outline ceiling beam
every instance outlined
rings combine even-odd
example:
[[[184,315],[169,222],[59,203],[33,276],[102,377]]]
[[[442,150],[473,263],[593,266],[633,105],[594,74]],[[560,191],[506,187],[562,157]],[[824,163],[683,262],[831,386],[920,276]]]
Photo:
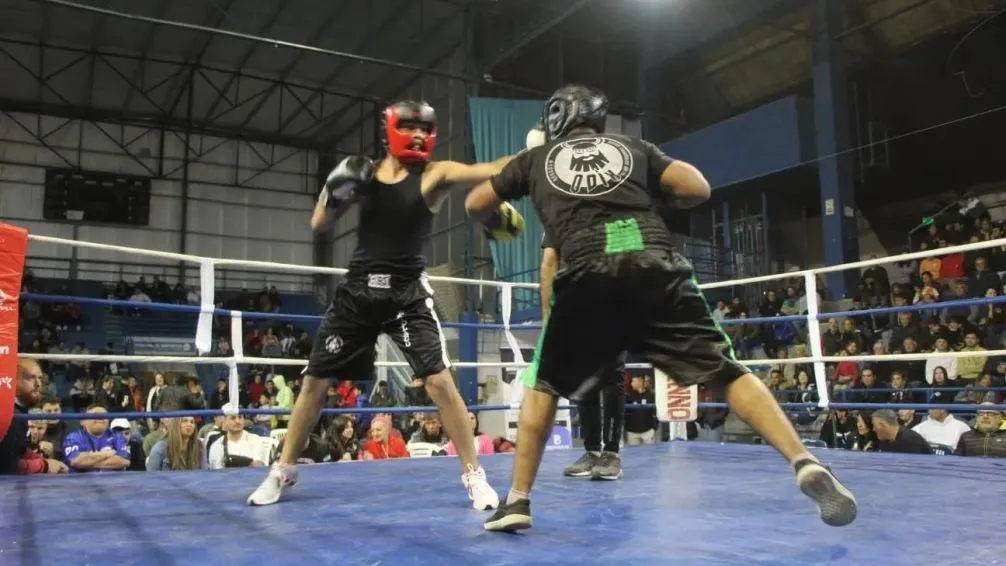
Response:
[[[507,61],[527,45],[553,28],[577,12],[593,0],[574,0],[556,13],[549,13],[544,20],[527,25],[522,31],[518,33],[515,39],[497,50],[498,51],[479,66],[487,73],[497,66]]]

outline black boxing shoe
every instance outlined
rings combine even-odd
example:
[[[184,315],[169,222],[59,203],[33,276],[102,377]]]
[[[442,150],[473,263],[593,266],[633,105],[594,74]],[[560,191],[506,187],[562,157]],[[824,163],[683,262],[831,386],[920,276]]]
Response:
[[[533,523],[530,511],[530,503],[528,499],[521,499],[511,503],[501,503],[495,514],[484,523],[484,530],[489,531],[514,532],[531,528]]]
[[[834,475],[829,468],[811,459],[805,459],[794,463],[794,468],[798,485],[803,493],[812,499],[817,505],[820,517],[824,523],[830,526],[844,526],[853,522],[858,515],[858,505],[853,495]]]

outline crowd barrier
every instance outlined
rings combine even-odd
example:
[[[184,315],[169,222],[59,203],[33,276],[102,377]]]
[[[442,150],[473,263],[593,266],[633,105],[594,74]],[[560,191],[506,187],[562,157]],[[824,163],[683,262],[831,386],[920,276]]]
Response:
[[[147,363],[176,362],[202,364],[223,364],[229,368],[231,399],[223,413],[237,414],[238,364],[305,366],[306,360],[246,356],[243,350],[243,320],[272,320],[302,322],[318,322],[321,316],[250,312],[215,307],[216,286],[215,271],[221,265],[305,273],[342,275],[346,269],[297,265],[269,262],[212,258],[35,235],[28,235],[31,241],[154,257],[200,265],[201,305],[184,305],[25,293],[24,298],[42,302],[68,302],[114,307],[189,313],[198,315],[195,342],[199,357],[140,355],[41,354],[21,353],[23,357],[43,360],[73,362],[77,361]],[[724,320],[722,325],[743,324],[750,325],[796,322],[806,322],[809,336],[820,336],[820,320],[839,317],[857,317],[1001,303],[1006,301],[1006,296],[947,301],[942,303],[835,312],[821,312],[817,292],[817,275],[827,273],[919,259],[934,255],[961,253],[1006,245],[1006,238],[939,249],[792,272],[701,284],[701,289],[719,289],[786,279],[803,278],[808,314],[800,315]],[[811,363],[818,401],[814,403],[785,404],[790,408],[867,408],[873,404],[832,402],[825,371],[825,363],[924,360],[935,357],[956,358],[975,356],[973,352],[956,352],[839,356],[824,356],[820,340],[809,340],[810,356],[766,360],[740,360],[751,367]],[[455,362],[457,368],[520,368],[529,366],[514,335],[514,331],[540,329],[540,323],[512,324],[512,291],[516,288],[536,289],[538,284],[430,276],[429,281],[494,287],[499,290],[502,308],[502,323],[444,322],[444,328],[469,328],[502,331],[513,355],[513,362]],[[211,356],[213,319],[218,316],[229,317],[233,356]],[[888,408],[927,409],[938,405],[920,404],[883,404]],[[508,405],[474,406],[473,411],[513,409]],[[377,361],[377,367],[408,367],[404,362]],[[982,351],[982,356],[1006,356],[1006,349]],[[720,408],[722,403],[701,403],[699,408]],[[629,364],[629,368],[649,368],[649,364]],[[417,413],[429,408],[403,408]],[[961,410],[968,405],[953,405],[954,410]]]

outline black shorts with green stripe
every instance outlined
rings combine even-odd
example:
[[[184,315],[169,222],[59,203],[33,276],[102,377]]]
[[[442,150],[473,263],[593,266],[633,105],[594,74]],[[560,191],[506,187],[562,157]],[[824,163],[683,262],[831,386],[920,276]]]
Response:
[[[709,306],[698,287],[690,262],[673,251],[644,249],[609,253],[589,261],[566,264],[553,282],[553,300],[549,318],[540,335],[533,362],[523,373],[524,383],[538,390],[575,400],[603,382],[623,350],[639,355],[682,385],[701,384],[724,385],[750,371],[736,360],[731,343],[712,316]]]

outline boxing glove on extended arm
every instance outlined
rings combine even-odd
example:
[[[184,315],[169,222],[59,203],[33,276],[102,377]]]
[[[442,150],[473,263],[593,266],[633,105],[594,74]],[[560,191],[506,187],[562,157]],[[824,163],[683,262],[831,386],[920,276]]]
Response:
[[[372,180],[376,166],[371,159],[363,156],[352,156],[346,158],[335,167],[329,174],[326,180],[321,198],[325,199],[326,208],[331,209],[337,208],[363,186]]]
[[[503,202],[489,220],[485,223],[485,234],[490,240],[497,241],[508,241],[518,236],[523,232],[525,225],[525,219],[516,209],[507,202]]]

